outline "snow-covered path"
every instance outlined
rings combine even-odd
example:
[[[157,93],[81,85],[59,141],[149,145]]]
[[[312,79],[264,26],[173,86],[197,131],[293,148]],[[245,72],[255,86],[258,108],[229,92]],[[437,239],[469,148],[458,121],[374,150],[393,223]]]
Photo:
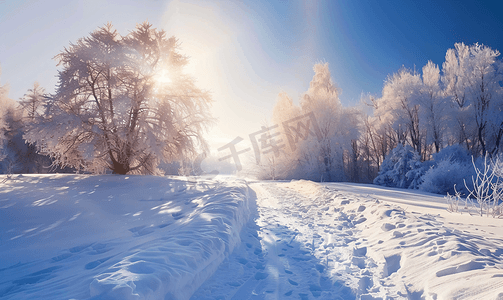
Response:
[[[368,187],[334,184],[322,185],[306,181],[287,182],[257,182],[250,184],[256,195],[255,219],[250,221],[243,229],[241,245],[196,292],[191,299],[456,299],[499,299],[503,297],[503,242],[501,231],[497,234],[492,233],[502,221],[452,214],[446,220],[441,197],[413,192],[405,197],[391,195],[393,191],[374,191],[372,196],[364,196],[351,192],[369,192]],[[408,211],[392,202],[414,206]],[[422,212],[426,208],[442,214],[429,214]],[[451,222],[465,218],[470,224]],[[471,222],[483,227],[469,229]],[[414,205],[414,198],[418,201],[419,213]]]
[[[308,189],[303,193],[296,190],[293,184],[270,182],[260,182],[251,184],[252,189],[256,192],[257,209],[255,219],[250,221],[243,232],[241,249],[237,249],[212,277],[204,283],[191,299],[309,299],[313,298],[326,299],[352,299],[365,293],[371,281],[368,270],[363,270],[351,262],[352,257],[361,265],[366,263],[365,248],[359,249],[356,235],[358,231],[349,220],[335,215],[333,198],[319,193],[320,186],[302,180],[302,184]],[[353,282],[353,286],[346,285]]]

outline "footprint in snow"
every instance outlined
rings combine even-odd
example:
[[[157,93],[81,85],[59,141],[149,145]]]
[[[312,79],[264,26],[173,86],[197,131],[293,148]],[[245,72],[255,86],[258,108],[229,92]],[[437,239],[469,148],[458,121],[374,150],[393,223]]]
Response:
[[[316,267],[316,269],[319,273],[323,273],[323,272],[325,268],[326,267],[320,264],[316,264],[315,269]]]
[[[153,227],[139,226],[137,227],[135,227],[128,230],[133,233],[135,237],[143,236],[154,232],[154,228]]]
[[[91,263],[86,264],[84,268],[87,270],[93,269],[97,267],[108,260],[114,256],[110,256],[110,257],[103,258],[95,261],[89,262]]]
[[[175,212],[177,213],[172,213],[172,217],[176,220],[178,220],[184,217],[184,214],[181,212]]]
[[[107,244],[97,243],[92,246],[93,251],[92,249],[88,254],[92,255],[96,255],[105,253],[113,249],[112,247],[107,247]]]
[[[240,264],[245,265],[248,263],[248,260],[244,258],[239,258],[238,261]]]
[[[297,286],[298,284],[298,283],[290,279],[288,279],[288,282],[292,285]]]
[[[59,262],[68,258],[72,256],[72,254],[70,253],[66,253],[59,255],[52,258],[53,261],[55,262]]]
[[[257,272],[254,277],[257,280],[262,280],[268,277],[268,274],[261,272]]]
[[[91,244],[86,244],[74,247],[69,249],[70,252],[72,253],[76,253],[80,252],[93,245],[95,243],[89,243]]]
[[[17,286],[22,286],[28,284],[33,284],[38,283],[49,280],[49,279],[53,278],[53,273],[57,270],[62,268],[62,266],[54,266],[49,268],[48,268],[32,273],[21,278],[16,280],[12,281],[13,284]]]
[[[308,294],[303,293],[299,293],[300,299],[303,300],[308,300],[309,298],[308,299]]]
[[[389,231],[395,229],[396,227],[395,225],[388,223],[384,223],[381,227],[382,230],[385,231]]]
[[[169,223],[166,223],[158,225],[158,228],[162,228],[161,229],[166,227],[174,223],[171,222],[167,222]]]
[[[401,232],[397,231],[395,231],[394,230],[393,235],[395,238],[400,238],[404,236],[405,234]]]
[[[387,257],[385,257],[386,267],[387,272],[387,276],[391,275],[393,273],[397,272],[401,267],[400,263],[401,259],[401,255],[397,254],[396,255],[392,255]],[[437,277],[439,277],[438,274],[437,272]]]
[[[316,285],[311,284],[309,289],[313,296],[315,297],[319,297],[321,295],[321,291],[322,291],[321,287]]]
[[[257,262],[255,266],[256,269],[260,270],[264,270],[265,268],[265,267],[261,262]]]
[[[365,277],[360,278],[358,284],[358,286],[359,294],[363,294],[367,293],[368,289],[373,286],[373,281],[371,277],[367,276],[363,276]]]

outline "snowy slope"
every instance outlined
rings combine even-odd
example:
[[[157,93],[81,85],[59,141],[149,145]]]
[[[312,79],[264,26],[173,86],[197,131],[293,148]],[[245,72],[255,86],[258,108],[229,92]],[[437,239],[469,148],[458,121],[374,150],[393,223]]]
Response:
[[[23,176],[19,175],[0,184],[0,299],[87,299],[94,296],[98,299],[165,299],[187,299],[202,282],[213,273],[218,266],[240,241],[238,232],[249,217],[247,185],[242,181],[229,180],[217,181],[199,179],[194,181],[184,179],[147,176],[114,176],[42,175]]]

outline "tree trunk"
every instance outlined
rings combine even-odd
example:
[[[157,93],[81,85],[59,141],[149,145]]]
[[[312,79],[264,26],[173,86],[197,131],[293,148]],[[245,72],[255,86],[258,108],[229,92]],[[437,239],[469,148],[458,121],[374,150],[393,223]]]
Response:
[[[109,154],[112,161],[112,170],[114,174],[118,174],[123,175],[127,174],[130,170],[130,168],[129,163],[122,163],[115,159],[112,153],[112,151],[109,151]]]

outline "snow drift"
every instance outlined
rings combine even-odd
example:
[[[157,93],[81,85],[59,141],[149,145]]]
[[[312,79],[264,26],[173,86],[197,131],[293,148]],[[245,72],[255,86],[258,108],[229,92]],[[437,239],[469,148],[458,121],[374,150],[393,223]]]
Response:
[[[80,175],[24,176],[20,175],[1,183],[0,200],[0,258],[0,297],[7,299],[88,299],[173,299],[188,299],[201,283],[211,276],[223,260],[240,242],[239,232],[249,216],[248,187],[244,181],[234,180],[213,180],[143,176],[84,176]]]

